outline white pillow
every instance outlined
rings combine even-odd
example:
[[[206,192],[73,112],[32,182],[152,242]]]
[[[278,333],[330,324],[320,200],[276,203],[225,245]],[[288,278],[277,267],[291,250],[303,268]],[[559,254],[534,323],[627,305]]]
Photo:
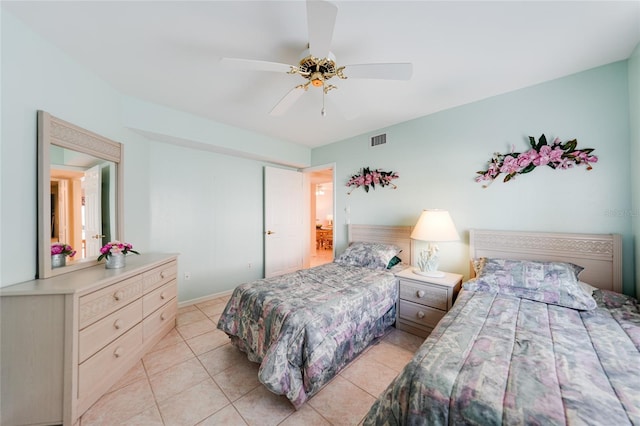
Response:
[[[578,283],[585,292],[587,295],[592,296],[594,290],[597,290],[597,288],[587,283],[580,281]]]
[[[347,249],[334,260],[335,263],[354,266],[360,266],[375,269],[387,269],[388,265],[392,258],[401,252],[401,249],[397,246],[390,244],[367,242],[352,242]]]

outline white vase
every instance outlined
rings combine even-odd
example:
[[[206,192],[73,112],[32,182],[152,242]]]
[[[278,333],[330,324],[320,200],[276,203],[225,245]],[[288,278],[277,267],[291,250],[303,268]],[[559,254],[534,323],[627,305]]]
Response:
[[[125,260],[126,256],[125,255],[121,253],[116,253],[118,254],[113,254],[109,256],[106,260],[106,264],[105,265],[106,269],[116,269],[125,267],[126,263]]]
[[[55,254],[51,255],[51,267],[53,268],[57,268],[66,266],[66,255],[62,254]]]

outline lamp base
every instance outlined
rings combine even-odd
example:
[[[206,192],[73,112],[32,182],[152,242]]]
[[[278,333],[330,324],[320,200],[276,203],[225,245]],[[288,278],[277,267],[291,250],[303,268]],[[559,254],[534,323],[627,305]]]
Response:
[[[436,278],[441,278],[445,276],[445,273],[441,271],[422,271],[416,268],[412,271],[416,274],[423,276],[431,277]]]

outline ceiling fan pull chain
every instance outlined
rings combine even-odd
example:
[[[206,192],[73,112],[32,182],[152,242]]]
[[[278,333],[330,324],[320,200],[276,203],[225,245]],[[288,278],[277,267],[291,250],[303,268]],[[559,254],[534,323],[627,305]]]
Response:
[[[306,0],[308,37],[307,48],[302,52],[298,63],[294,65],[276,62],[236,58],[221,58],[221,62],[230,65],[243,69],[282,72],[292,75],[298,74],[306,81],[290,90],[270,111],[270,115],[281,116],[311,87],[323,88],[321,116],[326,118],[325,95],[331,90],[338,88],[328,82],[332,78],[347,79],[346,71],[349,78],[397,80],[407,80],[411,78],[412,72],[412,63],[379,63],[357,64],[337,66],[335,56],[331,51],[331,47],[338,7],[327,0]]]
[[[325,103],[325,97],[326,93],[323,87],[322,94],[322,107],[321,114],[324,118],[326,116]]]

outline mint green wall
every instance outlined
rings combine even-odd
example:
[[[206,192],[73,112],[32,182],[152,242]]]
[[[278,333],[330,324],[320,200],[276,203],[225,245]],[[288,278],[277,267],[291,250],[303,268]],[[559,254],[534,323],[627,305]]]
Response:
[[[619,233],[623,235],[625,292],[634,293],[631,221],[629,215],[631,211],[629,105],[627,77],[627,62],[623,61],[531,87],[434,114],[312,150],[312,164],[336,163],[337,186],[336,190],[337,230],[336,247],[339,253],[346,245],[346,223],[414,225],[423,208],[440,208],[449,210],[462,237],[462,242],[441,244],[441,269],[468,274],[468,229],[475,228],[544,231]],[[484,169],[493,152],[509,152],[513,143],[518,151],[528,149],[528,135],[538,138],[543,132],[550,141],[559,136],[563,141],[576,138],[579,148],[593,147],[600,160],[590,172],[583,167],[567,170],[537,169],[508,183],[497,181],[487,188],[474,181],[475,172]],[[395,181],[399,189],[377,189],[366,194],[363,189],[357,189],[349,196],[344,185],[349,177],[363,166],[397,171],[401,177]],[[387,144],[376,148],[368,148],[369,137],[383,132],[387,134]]]
[[[635,49],[628,61],[629,97],[629,111],[630,121],[631,171],[632,199],[633,207],[631,213],[634,241],[635,264],[640,266],[640,249],[637,244],[640,240],[640,169],[636,166],[640,161],[640,43]],[[636,283],[636,296],[640,296],[640,268],[637,266],[635,279]]]
[[[0,160],[1,198],[0,234],[1,238],[0,287],[32,279],[35,275],[37,214],[36,199],[36,111],[42,109],[56,116],[124,144],[125,184],[125,239],[141,252],[155,251],[180,253],[178,284],[180,302],[233,289],[238,283],[262,277],[262,172],[265,162],[305,166],[310,164],[310,149],[144,102],[120,94],[91,72],[78,65],[63,52],[25,26],[11,14],[1,10],[1,109],[2,119]],[[191,280],[183,280],[184,272],[190,272]]]
[[[180,252],[180,270],[191,274],[191,279],[180,284],[180,301],[189,300],[230,289],[244,282],[262,278],[263,268],[263,164],[251,160],[188,149],[173,145],[156,143],[150,153],[150,176],[154,177],[149,196],[150,207],[151,247],[160,252]]]
[[[2,87],[1,180],[2,211],[0,229],[2,250],[1,265],[1,285],[3,286],[34,278],[36,271],[36,236],[37,232],[36,181],[36,110],[41,109],[73,123],[115,140],[126,140],[125,160],[137,167],[125,169],[125,179],[128,183],[125,203],[136,207],[127,211],[125,224],[133,224],[127,236],[146,249],[149,232],[147,222],[138,220],[149,215],[147,203],[137,203],[137,198],[131,195],[148,192],[148,171],[146,161],[146,144],[140,137],[125,129],[119,124],[120,102],[118,94],[93,74],[79,67],[64,54],[50,45],[23,25],[4,9],[1,16]]]
[[[125,126],[141,133],[151,139],[163,141],[191,148],[204,150],[261,161],[278,163],[292,167],[305,167],[309,165],[310,159],[310,149],[305,146],[275,139],[209,120],[183,112],[129,97],[122,97],[123,103],[122,121]]]
[[[381,148],[368,149],[368,134],[310,151],[271,139],[123,96],[3,10],[1,14],[1,135],[0,286],[4,286],[30,279],[36,274],[36,111],[40,109],[125,144],[125,237],[141,251],[180,252],[179,299],[184,301],[231,289],[239,283],[262,275],[262,168],[267,160],[283,164],[336,164],[338,183],[336,188],[338,251],[345,247],[345,222],[414,225],[422,208],[438,207],[449,209],[464,239],[459,243],[442,244],[443,268],[467,273],[467,230],[471,227],[589,232],[619,232],[625,236],[625,292],[633,286],[631,203],[630,140],[638,144],[637,112],[630,123],[629,112],[638,109],[638,80],[626,74],[638,69],[637,55],[632,59],[436,114],[385,129],[389,143]],[[577,138],[580,147],[594,147],[601,160],[590,173],[581,168],[565,171],[537,170],[508,184],[497,182],[485,190],[473,181],[475,171],[481,169],[494,151],[507,151],[512,143],[524,150],[528,134],[538,137],[543,131],[548,137]],[[363,165],[399,171],[398,190],[355,191],[348,197],[342,184]],[[161,116],[172,125],[160,127],[148,124]],[[252,144],[267,144],[269,149],[260,152]],[[183,272],[191,272],[191,280],[183,281]],[[228,140],[236,140],[238,145],[227,146]]]

